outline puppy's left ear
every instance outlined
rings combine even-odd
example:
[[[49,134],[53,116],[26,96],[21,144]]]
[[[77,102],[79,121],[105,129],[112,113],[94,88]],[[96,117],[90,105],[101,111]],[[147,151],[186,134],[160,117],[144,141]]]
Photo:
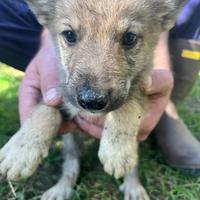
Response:
[[[53,0],[25,0],[25,1],[29,6],[30,8],[36,16],[38,20],[42,25],[47,26],[53,15],[54,10],[55,6],[54,8],[55,1]]]
[[[154,7],[156,15],[156,16],[160,21],[162,30],[165,31],[167,31],[171,29],[175,24],[176,19],[180,11],[183,7],[186,1],[187,0],[154,0]]]

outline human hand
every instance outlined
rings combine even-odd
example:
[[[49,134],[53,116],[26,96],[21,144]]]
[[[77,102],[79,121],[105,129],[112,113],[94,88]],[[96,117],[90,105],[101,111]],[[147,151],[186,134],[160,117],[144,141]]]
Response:
[[[89,116],[87,115],[88,116],[82,115],[80,115],[75,118],[75,121],[79,128],[80,128],[85,132],[94,137],[99,139],[99,137],[100,139],[102,134],[104,123],[104,117]]]
[[[151,77],[149,82],[144,85],[143,84],[143,89],[144,93],[148,96],[149,101],[148,102],[148,108],[143,118],[140,126],[140,130],[138,136],[138,141],[144,141],[155,127],[159,121],[169,101],[171,92],[173,87],[173,77],[172,72],[168,69],[154,69],[151,74]]]
[[[168,47],[168,34],[169,33],[165,32],[160,35],[160,38],[155,50],[154,55],[153,65],[153,69],[151,73],[151,78],[148,84],[143,86],[143,91],[149,98],[148,109],[142,121],[138,137],[138,140],[141,141],[145,140],[158,123],[169,101],[170,96],[173,86],[173,81],[174,81],[171,69],[171,65]]]
[[[60,87],[58,87],[59,83],[58,78],[59,77],[58,72],[57,62],[56,55],[53,43],[50,35],[46,29],[43,32],[41,39],[41,47],[39,51],[27,68],[23,79],[20,85],[19,94],[19,105],[20,119],[22,124],[29,113],[39,102],[43,101],[46,105],[53,106],[58,106],[62,101],[62,96],[61,92]],[[61,128],[61,132],[73,130],[76,126],[73,122],[65,122]]]

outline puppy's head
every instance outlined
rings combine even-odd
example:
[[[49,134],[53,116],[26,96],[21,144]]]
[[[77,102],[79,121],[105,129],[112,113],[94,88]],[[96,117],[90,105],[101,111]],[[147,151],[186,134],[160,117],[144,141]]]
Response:
[[[152,66],[153,55],[160,33],[169,29],[173,26],[177,12],[183,2],[180,0],[105,0],[94,1],[90,0],[27,0],[35,13],[42,24],[47,26],[51,32],[59,53],[60,60],[64,72],[65,92],[71,104],[78,108],[93,112],[107,112],[116,109],[122,105],[133,91],[131,91],[132,85],[138,85],[141,79],[144,75]]]

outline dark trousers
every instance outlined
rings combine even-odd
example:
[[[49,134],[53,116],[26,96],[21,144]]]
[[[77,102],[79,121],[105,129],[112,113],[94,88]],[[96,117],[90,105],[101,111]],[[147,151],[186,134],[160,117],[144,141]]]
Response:
[[[170,40],[169,45],[170,50],[172,67],[174,75],[174,87],[171,98],[174,103],[177,103],[184,99],[191,89],[193,85],[199,74],[200,68],[200,41],[189,40],[181,39],[173,39],[175,40]]]

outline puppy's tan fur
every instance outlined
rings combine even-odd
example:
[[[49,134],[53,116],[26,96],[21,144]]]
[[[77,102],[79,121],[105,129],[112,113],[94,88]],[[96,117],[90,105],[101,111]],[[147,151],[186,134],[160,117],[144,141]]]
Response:
[[[48,26],[54,40],[57,51],[60,70],[60,79],[63,90],[64,102],[64,107],[73,117],[81,112],[85,112],[78,104],[76,100],[77,88],[83,87],[86,83],[102,93],[110,93],[108,106],[100,113],[106,116],[105,124],[98,154],[106,172],[113,175],[117,178],[125,176],[125,181],[122,188],[125,193],[125,199],[141,199],[147,200],[148,196],[138,180],[136,171],[137,159],[137,143],[136,139],[141,119],[145,109],[146,99],[142,94],[140,90],[140,85],[145,79],[153,64],[154,49],[161,33],[172,27],[177,11],[180,6],[182,1],[176,0],[101,0],[97,1],[89,0],[27,0],[30,6],[33,10],[42,24]],[[52,138],[56,133],[61,122],[61,117],[58,110],[40,104],[33,112],[16,135],[4,146],[0,152],[0,172],[9,179],[17,179],[30,176],[35,170],[42,160],[47,154]],[[63,175],[58,184],[44,194],[42,199],[46,200],[57,199],[67,199],[74,184],[79,171],[78,151],[75,138],[70,134],[65,137],[65,152],[66,158],[63,167]],[[127,49],[122,46],[121,41],[124,33],[133,31],[138,37],[137,43],[133,48]],[[77,44],[72,47],[66,44],[66,43],[61,33],[66,30],[72,30],[76,32],[78,39]],[[20,159],[16,159],[16,151],[18,155],[23,155]]]

